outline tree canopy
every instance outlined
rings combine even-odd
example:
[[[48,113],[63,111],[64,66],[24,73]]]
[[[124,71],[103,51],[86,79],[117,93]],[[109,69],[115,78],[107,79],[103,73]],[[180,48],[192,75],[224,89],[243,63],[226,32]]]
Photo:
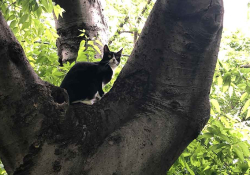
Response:
[[[210,95],[211,111],[211,117],[208,123],[197,138],[185,150],[169,171],[168,174],[205,174],[250,174],[250,120],[250,85],[249,81],[250,69],[249,55],[250,49],[250,39],[239,31],[234,33],[224,33],[221,46],[221,54],[217,63]],[[53,23],[52,11],[54,10],[56,16],[63,15],[63,10],[57,5],[53,5],[52,0],[4,0],[0,2],[0,9],[13,32],[21,44],[31,65],[39,76],[45,81],[57,86],[60,84],[65,74],[74,64],[66,63],[64,67],[60,67],[57,61],[58,59],[56,47],[56,40],[58,36],[54,28]],[[116,78],[130,55],[135,43],[140,35],[144,24],[155,1],[132,0],[128,1],[116,0],[116,1],[106,1],[106,14],[109,18],[109,25],[110,35],[109,40],[112,50],[116,50],[123,46],[124,50],[124,56],[120,66],[116,71],[115,79]],[[78,61],[98,61],[91,58],[98,50],[93,43],[89,43],[90,47],[86,50],[84,40],[79,48]],[[106,92],[110,89],[115,80],[114,78],[105,88]],[[6,174],[2,164],[0,165],[0,174]]]

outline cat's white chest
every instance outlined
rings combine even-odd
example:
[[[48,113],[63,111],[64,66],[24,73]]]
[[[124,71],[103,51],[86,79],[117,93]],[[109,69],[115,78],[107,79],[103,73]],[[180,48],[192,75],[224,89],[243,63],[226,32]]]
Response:
[[[113,72],[114,72],[117,67],[118,67],[119,63],[115,58],[113,58],[109,61],[109,65]]]

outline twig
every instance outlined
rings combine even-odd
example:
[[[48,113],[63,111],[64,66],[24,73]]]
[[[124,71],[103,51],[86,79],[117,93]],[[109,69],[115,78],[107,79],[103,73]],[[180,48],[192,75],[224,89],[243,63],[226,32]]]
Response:
[[[114,35],[113,35],[108,43],[110,46],[112,43],[115,39],[120,33],[121,32],[120,29],[128,22],[129,16],[128,15],[124,18],[124,22],[120,23],[120,24],[118,28]]]
[[[119,34],[124,33],[133,33],[134,35],[134,44],[135,44],[139,35],[138,31],[133,32],[129,31],[126,32],[122,31],[121,30],[122,27],[128,22],[129,16],[127,15],[124,20],[124,22],[120,23],[119,27],[115,33],[111,38],[108,43],[109,45],[112,44],[112,43],[116,38]],[[136,23],[138,24],[140,23],[142,18],[140,17],[143,16],[147,9],[149,4],[150,4],[152,0],[148,0],[147,3],[142,10],[142,11],[138,18],[137,19]]]
[[[46,44],[50,45],[50,43],[48,42],[43,42],[43,43],[40,41],[35,41],[32,43],[35,43]],[[27,42],[23,40],[22,40],[21,42]]]
[[[152,0],[148,0],[146,5],[144,7],[140,15],[138,16],[137,21],[137,23],[138,27],[140,23],[142,18],[140,17],[143,16],[146,11],[148,8],[148,7]],[[135,45],[139,35],[138,31],[136,30],[134,33],[134,45]]]
[[[129,33],[133,34],[133,32],[131,31],[120,31],[120,34],[125,33]]]
[[[137,20],[137,24],[139,24],[141,20],[141,16],[143,16],[147,9],[149,4],[150,4],[152,0],[148,0],[146,5],[144,7],[142,11]]]
[[[241,65],[240,68],[250,68],[250,64],[246,65]]]
[[[130,55],[122,54],[122,56],[126,57],[130,57]]]

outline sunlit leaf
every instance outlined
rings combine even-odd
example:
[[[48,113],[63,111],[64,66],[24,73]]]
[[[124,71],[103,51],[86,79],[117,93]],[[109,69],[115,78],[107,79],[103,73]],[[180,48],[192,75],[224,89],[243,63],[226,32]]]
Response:
[[[244,101],[248,95],[249,94],[245,92],[242,96],[241,95],[240,101]]]
[[[27,21],[28,17],[28,14],[26,14],[22,16],[19,22],[19,23],[23,23]]]
[[[220,106],[217,100],[215,99],[210,99],[211,104],[215,107],[216,111],[220,113]]]
[[[245,112],[246,112],[246,111],[250,105],[250,99],[248,100],[247,100],[242,109],[241,115],[242,114]]]
[[[15,19],[15,15],[11,15],[7,20],[9,21]]]
[[[10,28],[14,28],[16,26],[17,22],[18,21],[14,20],[10,23]]]
[[[249,166],[247,162],[244,162],[239,164],[239,168],[241,169],[242,173],[245,173],[249,168]]]
[[[242,150],[243,153],[245,157],[249,157],[250,155],[249,149],[247,143],[243,142],[242,142],[238,143],[238,144]]]
[[[243,152],[242,151],[239,147],[238,145],[235,145],[232,147],[238,158],[243,162],[244,160]]]
[[[36,11],[37,17],[39,18],[41,16],[42,12],[42,7],[39,7]]]

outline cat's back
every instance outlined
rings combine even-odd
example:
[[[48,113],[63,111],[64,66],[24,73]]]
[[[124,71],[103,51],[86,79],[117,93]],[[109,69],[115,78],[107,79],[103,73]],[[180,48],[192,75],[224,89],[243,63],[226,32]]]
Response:
[[[98,66],[99,62],[78,62],[70,69],[69,73],[70,71],[81,70],[85,70],[94,69]]]
[[[60,86],[60,87],[64,87],[68,84],[73,82],[74,84],[76,81],[80,81],[80,79],[90,79],[94,77],[98,69],[98,62],[78,62],[72,67],[66,75]]]

